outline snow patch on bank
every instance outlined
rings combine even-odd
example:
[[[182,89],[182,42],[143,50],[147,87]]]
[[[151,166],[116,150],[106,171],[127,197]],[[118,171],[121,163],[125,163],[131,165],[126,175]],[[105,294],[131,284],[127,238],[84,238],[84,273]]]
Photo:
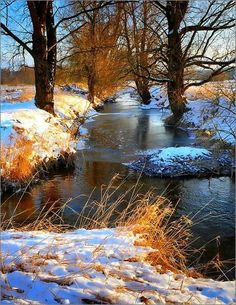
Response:
[[[228,176],[232,174],[233,158],[228,151],[211,152],[207,149],[192,147],[167,147],[169,148],[160,149],[155,152],[147,154],[135,161],[124,164],[131,169],[142,173],[149,176],[166,177],[177,177],[188,176],[203,177],[215,175],[221,176],[228,175]]]
[[[141,108],[145,110],[154,109],[158,109],[167,112],[169,112],[169,108],[168,110],[169,104],[167,96],[166,91],[163,87],[156,86],[154,86],[150,88],[151,102],[147,105],[142,104],[141,107]]]
[[[203,130],[208,131],[210,136],[214,139],[219,140],[223,140],[231,145],[235,143],[236,136],[235,132],[236,128],[236,107],[235,102],[230,101],[227,97],[219,96],[214,99],[205,98],[207,99],[197,99],[186,91],[186,97],[189,98],[187,106],[190,110],[183,115],[182,123],[190,128]],[[165,118],[171,115],[171,112],[169,104],[168,97],[166,91],[164,87],[154,86],[150,88],[151,100],[150,105],[141,105],[140,108],[144,110],[153,109],[157,109],[162,111]],[[222,83],[222,87],[226,86],[227,88],[227,83]],[[228,88],[229,91],[233,89]]]
[[[32,141],[32,152],[29,160],[33,166],[37,166],[37,164],[58,158],[62,155],[74,153],[76,149],[77,141],[71,134],[71,128],[77,119],[87,117],[92,118],[96,113],[93,109],[89,101],[79,96],[74,96],[64,94],[56,95],[54,105],[56,116],[54,116],[47,112],[36,107],[33,100],[29,102],[12,104],[10,103],[5,103],[1,105],[1,141],[5,146],[10,144],[9,136],[13,134],[15,138],[22,136],[27,140]],[[81,138],[85,137],[85,129],[81,128],[80,132]],[[4,177],[4,172],[1,173]]]
[[[157,155],[157,156],[152,157],[150,160],[155,163],[157,159],[164,162],[176,162],[176,159],[185,161],[188,160],[193,160],[212,155],[211,154],[211,152],[206,149],[201,148],[189,147],[167,147],[169,148],[162,149]]]
[[[163,273],[158,272],[162,267],[156,268],[144,260],[146,256],[153,249],[134,245],[139,236],[133,236],[132,230],[118,229],[87,230],[81,229],[62,234],[39,231],[24,232],[8,231],[1,232],[2,263],[1,286],[2,299],[1,303],[10,305],[17,304],[70,304],[93,303],[138,304],[176,303],[205,304],[229,304],[235,301],[234,281],[222,282],[206,279],[194,279],[181,274],[175,274],[171,272]]]
[[[220,98],[217,102],[202,100],[196,100],[188,102],[188,107],[191,109],[183,115],[183,122],[190,126],[190,127],[199,128],[203,130],[206,130],[212,133],[212,139],[218,139],[223,140],[228,143],[233,144],[235,143],[236,135],[235,131],[236,129],[236,108],[235,104],[231,103],[224,98]]]

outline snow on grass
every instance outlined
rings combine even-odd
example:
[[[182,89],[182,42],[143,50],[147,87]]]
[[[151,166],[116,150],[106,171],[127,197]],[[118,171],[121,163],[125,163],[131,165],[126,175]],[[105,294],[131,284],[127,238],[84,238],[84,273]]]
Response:
[[[3,145],[14,145],[9,139],[9,135],[13,134],[15,138],[21,137],[26,141],[32,141],[32,154],[28,158],[31,163],[33,168],[42,162],[46,162],[50,160],[59,158],[62,155],[74,153],[76,148],[76,140],[71,133],[71,127],[78,118],[91,117],[96,114],[88,100],[85,99],[79,96],[74,96],[63,94],[57,94],[55,97],[55,109],[56,117],[43,110],[36,108],[33,100],[28,102],[11,104],[12,103],[3,103],[1,106],[1,141]],[[82,130],[81,136],[84,137],[84,130]],[[11,158],[8,153],[5,155]],[[2,169],[2,174],[4,177],[4,172]],[[5,172],[9,172],[7,169]]]
[[[115,96],[115,102],[118,103],[128,106],[133,106],[138,104],[139,102],[139,97],[136,92],[134,88],[128,88],[122,89],[117,92]]]
[[[116,229],[102,229],[90,230],[80,229],[65,233],[56,233],[40,231],[19,232],[11,230],[2,232],[1,237],[2,258],[1,273],[2,299],[1,304],[79,304],[84,303],[147,304],[167,303],[210,304],[231,304],[235,299],[234,282],[221,282],[208,279],[194,279],[181,274],[175,274],[171,272],[162,273],[160,267],[151,266],[145,259],[148,254],[153,251],[151,248],[134,245],[141,236],[135,235],[130,230],[118,228]]]
[[[197,100],[193,101],[189,101],[188,106],[190,109],[190,111],[186,112],[183,117],[183,122],[191,126],[196,128],[200,127],[201,129],[211,131],[213,139],[220,139],[225,141],[231,144],[235,143],[236,133],[235,135],[236,125],[236,108],[235,104],[223,98],[219,98],[219,100],[215,101]]]
[[[12,86],[5,85],[1,85],[1,91],[0,98],[0,102],[5,102],[12,101],[10,102],[20,101],[24,101],[31,100],[35,94],[34,86],[30,85]]]
[[[185,94],[188,99],[188,105],[189,111],[183,115],[182,123],[190,128],[206,130],[213,139],[221,140],[234,145],[236,136],[235,132],[236,128],[236,113],[235,96],[233,96],[233,91],[232,86],[229,86],[227,81],[222,83],[218,84],[211,83],[207,84],[211,91],[204,89],[204,91],[194,93],[192,91]],[[141,105],[141,109],[161,109],[165,118],[171,115],[167,94],[165,88],[154,86],[149,89],[152,97],[151,101],[149,105]],[[218,86],[221,88],[214,88]]]
[[[232,175],[232,166],[234,162],[232,155],[225,150],[221,151],[210,151],[206,149],[186,146],[188,147],[169,147],[155,151],[145,152],[144,157],[126,164],[130,169],[135,170],[149,176],[164,177],[182,177],[186,176],[197,177],[208,177],[213,175],[224,176],[228,176]]]
[[[13,115],[18,112],[31,109],[36,109],[35,105],[33,100],[30,101],[22,103],[13,103],[5,102],[0,104],[1,114],[1,143],[9,144],[9,135],[13,132],[14,132],[12,128],[13,126],[14,120]]]
[[[145,110],[154,109],[162,109],[162,111],[169,112],[168,107],[169,105],[165,90],[166,89],[156,86],[154,86],[150,88],[151,99],[150,104],[146,105],[142,104],[141,107],[141,108]]]

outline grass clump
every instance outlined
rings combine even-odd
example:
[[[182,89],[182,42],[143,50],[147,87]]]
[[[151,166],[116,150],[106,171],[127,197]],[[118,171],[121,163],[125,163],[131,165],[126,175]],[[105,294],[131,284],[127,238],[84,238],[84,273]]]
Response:
[[[189,247],[191,221],[187,217],[183,217],[177,220],[173,219],[174,208],[171,204],[169,200],[161,196],[155,196],[152,191],[142,194],[139,193],[140,189],[138,183],[125,191],[120,192],[120,188],[127,182],[123,180],[117,184],[119,177],[117,174],[110,182],[109,186],[102,186],[101,191],[101,196],[99,200],[91,200],[92,194],[89,197],[81,212],[74,211],[70,206],[70,202],[72,199],[65,202],[56,211],[54,203],[48,210],[43,210],[35,217],[34,221],[26,221],[19,226],[15,220],[17,215],[13,216],[9,219],[2,221],[2,228],[5,229],[13,228],[21,231],[42,230],[51,231],[61,233],[69,230],[81,228],[90,229],[100,229],[110,227],[116,228],[122,233],[123,230],[128,230],[134,234],[137,238],[135,242],[137,246],[143,246],[152,248],[151,252],[146,258],[152,265],[160,267],[164,273],[167,269],[174,272],[187,272],[187,262]],[[65,209],[70,210],[76,215],[74,226],[65,223],[63,215]]]
[[[23,181],[31,177],[34,171],[35,167],[35,163],[36,161],[34,157],[33,150],[33,141],[28,140],[22,135],[15,138],[12,135],[10,138],[10,144],[8,145],[1,144],[1,150],[0,161],[2,178],[5,180],[16,181]]]

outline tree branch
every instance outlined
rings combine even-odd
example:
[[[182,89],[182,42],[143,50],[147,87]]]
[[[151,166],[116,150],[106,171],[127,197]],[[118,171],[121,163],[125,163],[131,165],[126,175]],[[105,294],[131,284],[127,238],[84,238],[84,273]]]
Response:
[[[34,54],[32,49],[28,47],[26,43],[24,42],[19,38],[7,27],[2,23],[0,23],[1,27],[7,34],[8,35],[12,38],[18,43],[33,57],[34,57]]]
[[[86,9],[79,12],[71,16],[65,17],[59,20],[55,26],[56,29],[62,22],[70,20],[80,16],[81,15],[85,13],[88,13],[93,11],[97,9],[100,9],[104,7],[113,3],[113,1],[108,1],[103,4],[95,8],[87,9],[86,11]]]
[[[195,86],[200,86],[212,80],[213,77],[221,74],[225,72],[226,72],[232,68],[232,67],[228,65],[230,64],[225,64],[227,65],[222,66],[218,69],[212,72],[207,79],[203,80],[199,82],[196,82],[190,83],[183,88],[186,90],[190,87]],[[231,63],[235,62],[234,61],[233,59]],[[227,69],[223,69],[225,68],[227,67]]]

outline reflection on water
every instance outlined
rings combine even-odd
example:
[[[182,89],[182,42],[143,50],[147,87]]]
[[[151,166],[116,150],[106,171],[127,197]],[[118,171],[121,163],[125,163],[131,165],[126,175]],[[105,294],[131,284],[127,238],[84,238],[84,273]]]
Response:
[[[25,219],[28,219],[33,218],[37,211],[37,208],[35,203],[35,199],[32,195],[31,193],[26,193],[22,199],[17,195],[5,194],[2,199],[1,214],[2,212],[2,220],[9,219],[13,214],[17,215],[17,220],[21,223],[25,221]]]
[[[40,210],[50,211],[49,216],[58,211],[63,204],[70,198],[69,207],[65,209],[63,216],[67,223],[72,224],[76,222],[76,215],[73,210],[80,213],[90,193],[92,199],[99,200],[101,195],[100,188],[109,183],[113,176],[118,173],[126,180],[114,198],[133,186],[139,177],[137,173],[128,170],[123,164],[137,158],[146,151],[154,151],[158,148],[179,145],[193,145],[193,139],[189,138],[185,132],[164,127],[162,122],[161,115],[157,110],[140,110],[134,100],[129,103],[119,103],[105,106],[104,113],[96,117],[94,121],[86,124],[89,131],[89,138],[84,149],[76,154],[75,169],[65,169],[51,175],[48,180],[34,187],[20,199],[19,195],[11,196],[5,193],[2,202],[9,200],[3,204],[2,211],[6,219],[14,213],[20,215],[16,218],[20,222],[33,219]],[[193,227],[194,236],[200,238],[193,243],[197,247],[201,246],[216,236],[221,236],[220,254],[222,259],[234,258],[234,216],[235,212],[234,203],[234,182],[229,177],[205,179],[163,179],[148,177],[141,177],[139,184],[140,192],[144,193],[151,188],[157,194],[162,194],[172,201],[177,206],[175,216],[188,215],[197,223]],[[212,258],[216,253],[216,243],[209,243],[204,259]]]

